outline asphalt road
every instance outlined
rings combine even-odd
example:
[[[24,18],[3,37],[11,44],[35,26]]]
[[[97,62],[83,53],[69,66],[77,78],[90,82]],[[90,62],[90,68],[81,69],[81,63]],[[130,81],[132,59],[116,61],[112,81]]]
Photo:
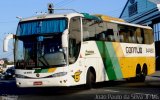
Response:
[[[0,81],[0,94],[2,95],[0,98],[0,100],[76,100],[108,100],[112,99],[112,100],[116,99],[123,100],[121,99],[130,100],[139,100],[143,99],[148,100],[154,99],[152,100],[159,100],[160,98],[160,72],[157,72],[157,73],[151,76],[147,76],[146,81],[143,83],[131,83],[127,82],[124,80],[115,81],[111,82],[105,82],[96,84],[96,86],[92,89],[88,90],[83,87],[85,86],[69,87],[58,88],[56,87],[34,88],[17,88],[14,80],[6,81],[7,80]]]

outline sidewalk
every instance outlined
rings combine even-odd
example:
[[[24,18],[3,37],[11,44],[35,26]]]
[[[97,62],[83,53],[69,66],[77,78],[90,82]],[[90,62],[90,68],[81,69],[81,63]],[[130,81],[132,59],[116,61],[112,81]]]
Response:
[[[156,71],[155,73],[150,76],[154,77],[159,77],[160,79],[160,71]]]
[[[155,73],[147,76],[146,79],[146,80],[151,81],[151,80],[154,81],[160,81],[160,71],[156,71]]]

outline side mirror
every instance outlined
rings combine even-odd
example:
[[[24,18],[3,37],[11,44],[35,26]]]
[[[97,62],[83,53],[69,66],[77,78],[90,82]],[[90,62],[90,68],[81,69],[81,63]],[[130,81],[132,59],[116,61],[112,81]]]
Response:
[[[67,29],[63,32],[62,37],[62,47],[64,48],[68,47],[68,29]]]
[[[7,35],[9,36],[6,36],[3,42],[3,51],[6,52],[8,51],[8,44],[10,39],[13,39],[15,35],[11,34]]]

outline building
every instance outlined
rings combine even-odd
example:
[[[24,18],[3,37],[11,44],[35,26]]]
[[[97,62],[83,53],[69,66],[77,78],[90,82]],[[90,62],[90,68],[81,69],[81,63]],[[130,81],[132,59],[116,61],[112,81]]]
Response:
[[[159,70],[160,70],[160,0],[128,0],[126,3],[126,4],[122,12],[121,13],[120,18],[124,19],[125,20],[130,23],[140,24],[143,25],[147,25],[152,27],[154,32],[154,37],[156,49],[156,66],[157,64],[156,69]]]

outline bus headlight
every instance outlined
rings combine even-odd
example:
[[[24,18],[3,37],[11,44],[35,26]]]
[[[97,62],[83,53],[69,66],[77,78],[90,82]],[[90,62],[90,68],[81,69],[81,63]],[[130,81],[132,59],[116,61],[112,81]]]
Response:
[[[60,73],[56,73],[50,76],[54,77],[59,77],[64,76],[68,73],[66,72],[58,72]]]
[[[16,78],[26,78],[24,75],[16,74]]]

